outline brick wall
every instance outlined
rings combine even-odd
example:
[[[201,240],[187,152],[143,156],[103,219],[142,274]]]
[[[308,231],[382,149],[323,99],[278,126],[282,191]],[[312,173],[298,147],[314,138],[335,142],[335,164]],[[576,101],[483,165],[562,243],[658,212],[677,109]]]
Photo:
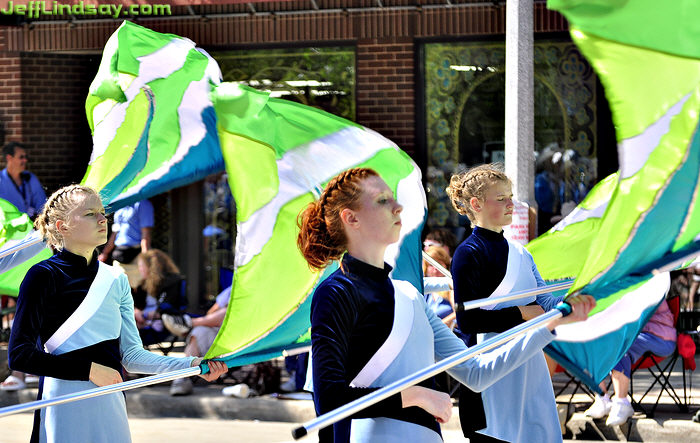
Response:
[[[8,52],[6,42],[7,37],[6,32],[0,31],[0,145],[7,141],[19,140],[21,136],[21,83],[20,56],[18,52]]]
[[[4,53],[0,50],[0,110],[0,120],[6,131],[5,141],[20,141],[29,145],[29,170],[36,174],[49,193],[64,185],[79,181],[84,173],[91,151],[92,143],[84,112],[84,104],[90,82],[97,69],[98,57],[91,55],[25,53]],[[0,164],[4,168],[4,158]]]
[[[45,187],[51,192],[64,185],[80,181],[86,169],[92,148],[92,142],[84,111],[84,105],[90,83],[96,72],[99,61],[99,56],[82,55],[23,53],[21,65],[22,69],[22,141],[28,143],[31,148],[29,167],[40,179]]]
[[[413,38],[360,39],[357,43],[356,65],[356,116],[357,122],[375,130],[396,143],[411,156],[415,156],[415,92],[414,49]]]

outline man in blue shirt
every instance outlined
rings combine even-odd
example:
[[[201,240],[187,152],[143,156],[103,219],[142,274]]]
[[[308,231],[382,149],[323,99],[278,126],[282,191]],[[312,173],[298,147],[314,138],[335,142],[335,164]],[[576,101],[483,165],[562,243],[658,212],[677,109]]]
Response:
[[[41,184],[35,175],[26,170],[28,159],[26,146],[17,142],[9,142],[3,146],[3,154],[7,165],[0,173],[0,198],[7,200],[21,211],[26,213],[33,220],[40,211],[46,200],[46,194]],[[30,382],[30,376],[18,371],[12,371],[11,375],[0,385],[0,390],[12,391],[22,389]],[[22,256],[30,251],[33,255],[38,251],[36,247],[42,248],[46,245],[38,244],[34,246],[14,254]],[[39,380],[34,375],[31,380]]]
[[[6,167],[0,173],[0,198],[7,200],[14,205],[21,211],[27,213],[32,220],[40,211],[46,200],[46,194],[41,184],[36,176],[30,172],[26,170],[28,159],[26,146],[17,142],[9,142],[3,148],[3,153],[6,163]]]
[[[111,235],[98,259],[105,262],[111,254],[114,261],[114,265],[123,268],[129,279],[130,284],[133,288],[139,285],[141,279],[135,259],[139,253],[149,251],[151,240],[151,233],[154,223],[154,209],[149,200],[142,200],[120,209],[115,212]]]

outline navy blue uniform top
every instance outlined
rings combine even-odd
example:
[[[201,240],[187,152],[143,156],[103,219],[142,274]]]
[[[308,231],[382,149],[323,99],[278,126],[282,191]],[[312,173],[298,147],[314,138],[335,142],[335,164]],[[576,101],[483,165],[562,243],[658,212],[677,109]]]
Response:
[[[509,246],[502,234],[476,226],[473,230],[471,235],[456,248],[451,267],[453,279],[455,304],[488,297],[498,287],[505,276],[507,267]],[[521,313],[517,306],[495,310],[474,309],[458,312],[457,319],[459,328],[463,334],[470,338],[467,344],[474,345],[476,333],[495,332],[502,332],[524,322]]]
[[[83,301],[97,273],[98,267],[97,253],[95,252],[89,265],[84,257],[62,250],[50,258],[32,266],[26,275],[20,287],[16,311],[9,344],[8,358],[11,369],[34,374],[69,380],[88,380],[92,361],[112,368],[118,371],[122,369],[118,339],[108,340],[96,344],[59,355],[52,355],[44,352],[43,345],[73,313]]]
[[[387,339],[392,329],[394,316],[394,288],[388,275],[392,268],[385,263],[383,270],[345,254],[340,268],[320,284],[313,295],[311,311],[312,366],[315,408],[319,415],[328,412],[374,391],[379,388],[368,388],[350,387],[350,383]],[[351,418],[386,417],[408,421],[426,426],[439,432],[439,427],[433,416],[418,407],[403,408],[400,392],[357,413]],[[319,432],[320,441],[344,442],[349,440],[350,430],[350,419],[345,419]],[[431,385],[429,380],[424,385]]]
[[[454,300],[456,305],[468,301],[485,298],[491,295],[505,277],[508,260],[509,245],[502,232],[498,233],[476,226],[469,237],[460,244],[455,251],[451,266],[454,291]],[[476,345],[476,335],[480,333],[505,331],[523,322],[522,314],[517,306],[494,310],[474,309],[457,312],[458,335],[470,346]],[[465,436],[473,436],[475,431],[486,427],[486,419],[481,394],[462,386],[460,392],[460,423]],[[489,440],[479,434],[484,441],[499,441],[495,439]]]

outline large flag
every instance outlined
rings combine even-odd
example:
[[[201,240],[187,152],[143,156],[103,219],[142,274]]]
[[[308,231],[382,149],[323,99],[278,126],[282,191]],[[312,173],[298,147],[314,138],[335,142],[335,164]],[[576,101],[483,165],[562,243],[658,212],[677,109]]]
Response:
[[[289,348],[289,343],[308,344],[311,295],[316,283],[335,268],[331,267],[321,274],[311,272],[296,245],[298,213],[319,195],[326,182],[343,170],[359,166],[375,168],[394,191],[399,202],[403,205],[401,238],[398,245],[387,251],[386,260],[395,267],[392,277],[409,281],[422,291],[420,234],[427,209],[419,170],[411,159],[392,142],[373,131],[320,110],[277,98],[241,85],[225,83],[216,88],[213,97],[219,124],[219,135],[232,192],[237,208],[238,237],[236,242],[234,284],[225,324],[208,353],[210,357],[230,352],[255,358],[262,353]]]
[[[32,223],[27,214],[20,211],[12,203],[0,198],[0,258],[0,293],[16,297],[19,292],[19,287],[26,273],[34,264],[51,256],[51,250],[38,238],[38,234],[32,228]],[[18,251],[14,253],[6,252],[14,249]],[[22,246],[26,244],[31,244],[27,247]]]
[[[310,297],[316,284],[337,267],[331,266],[321,274],[310,271],[296,246],[297,218],[301,209],[318,196],[328,180],[345,169],[358,166],[374,167],[393,189],[403,207],[401,241],[387,252],[387,261],[395,266],[392,277],[407,280],[422,290],[420,234],[427,211],[420,172],[414,162],[391,141],[366,128],[317,109],[276,98],[237,84],[219,83],[219,66],[191,41],[177,36],[162,34],[125,22],[108,41],[97,77],[91,87],[86,107],[95,143],[90,165],[83,182],[98,188],[112,209],[196,180],[225,167],[236,206],[238,229],[233,287],[225,321],[207,357],[224,356],[230,366],[257,362],[281,355],[283,351],[310,344]]]
[[[93,150],[83,183],[101,191],[104,202],[110,211],[176,187],[196,181],[223,169],[223,160],[216,135],[216,119],[209,94],[213,86],[221,81],[221,74],[217,63],[205,52],[197,48],[192,41],[172,34],[162,34],[125,21],[110,38],[106,44],[98,72],[91,85],[86,104],[87,119],[93,134]]]
[[[536,262],[545,274],[552,261],[551,252],[567,250],[567,242],[576,248],[567,254],[569,264],[555,266],[550,278],[577,276],[571,291],[593,294],[599,303],[587,322],[578,327],[572,325],[558,330],[559,339],[548,349],[561,363],[593,387],[597,386],[626,350],[658,305],[668,284],[668,277],[661,275],[651,279],[652,271],[700,249],[700,208],[698,202],[700,171],[700,137],[698,130],[700,103],[700,31],[696,18],[700,16],[700,2],[681,0],[660,6],[650,1],[600,3],[588,0],[549,0],[549,7],[560,11],[570,22],[572,38],[599,75],[612,110],[618,142],[619,176],[610,178],[567,224],[555,228],[531,248]],[[581,240],[573,234],[577,228],[586,231]],[[609,320],[596,322],[594,317],[609,314]]]

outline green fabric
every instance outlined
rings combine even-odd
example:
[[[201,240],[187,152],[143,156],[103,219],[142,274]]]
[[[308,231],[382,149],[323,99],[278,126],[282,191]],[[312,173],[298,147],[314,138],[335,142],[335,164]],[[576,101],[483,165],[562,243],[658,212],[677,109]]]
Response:
[[[611,264],[616,262],[621,250],[629,243],[629,238],[635,235],[640,223],[644,221],[646,212],[655,207],[658,197],[663,190],[667,182],[685,161],[689,142],[697,127],[698,111],[700,107],[700,79],[696,90],[685,104],[681,113],[672,120],[669,130],[662,138],[656,149],[652,151],[643,167],[633,176],[620,180],[616,196],[608,207],[606,215],[607,222],[602,224],[584,265],[572,290],[579,289],[592,280],[605,273]],[[699,225],[689,227],[687,239],[697,234]]]
[[[582,52],[598,72],[611,108],[616,110],[613,115],[618,141],[638,135],[667,112],[670,107],[695,88],[700,80],[700,60],[679,57],[642,48],[633,47],[611,40],[607,40],[574,27],[571,32],[572,38]],[[700,38],[697,45],[700,49]]]
[[[12,204],[6,200],[0,198],[0,246],[4,245],[11,240],[17,241],[22,239],[32,232],[32,223],[27,214],[21,212]],[[51,252],[47,247],[38,254],[17,266],[1,274],[0,275],[0,293],[16,297],[19,293],[19,288],[23,279],[30,267],[38,262],[51,256]]]
[[[268,93],[242,85],[230,83],[225,83],[217,87],[212,98],[220,125],[227,132],[254,139],[263,144],[275,147],[277,159],[290,149],[300,146],[349,126],[359,126],[354,123],[321,110],[286,100],[270,97]]]
[[[119,175],[129,162],[147,126],[150,103],[143,89],[128,106],[124,122],[117,130],[114,138],[109,145],[107,151],[90,164],[85,174],[83,184],[98,190],[102,189]]]
[[[645,48],[689,58],[700,58],[700,3],[696,0],[674,0],[668,1],[646,0],[548,0],[548,8],[556,10],[566,17],[570,24],[587,32],[609,40],[614,40],[632,46]]]
[[[279,182],[275,160],[275,150],[270,146],[240,135],[229,133],[222,129],[219,134],[222,151],[228,154],[224,157],[230,188],[237,206],[236,217],[242,222],[248,220],[252,214],[271,201],[277,193]]]

